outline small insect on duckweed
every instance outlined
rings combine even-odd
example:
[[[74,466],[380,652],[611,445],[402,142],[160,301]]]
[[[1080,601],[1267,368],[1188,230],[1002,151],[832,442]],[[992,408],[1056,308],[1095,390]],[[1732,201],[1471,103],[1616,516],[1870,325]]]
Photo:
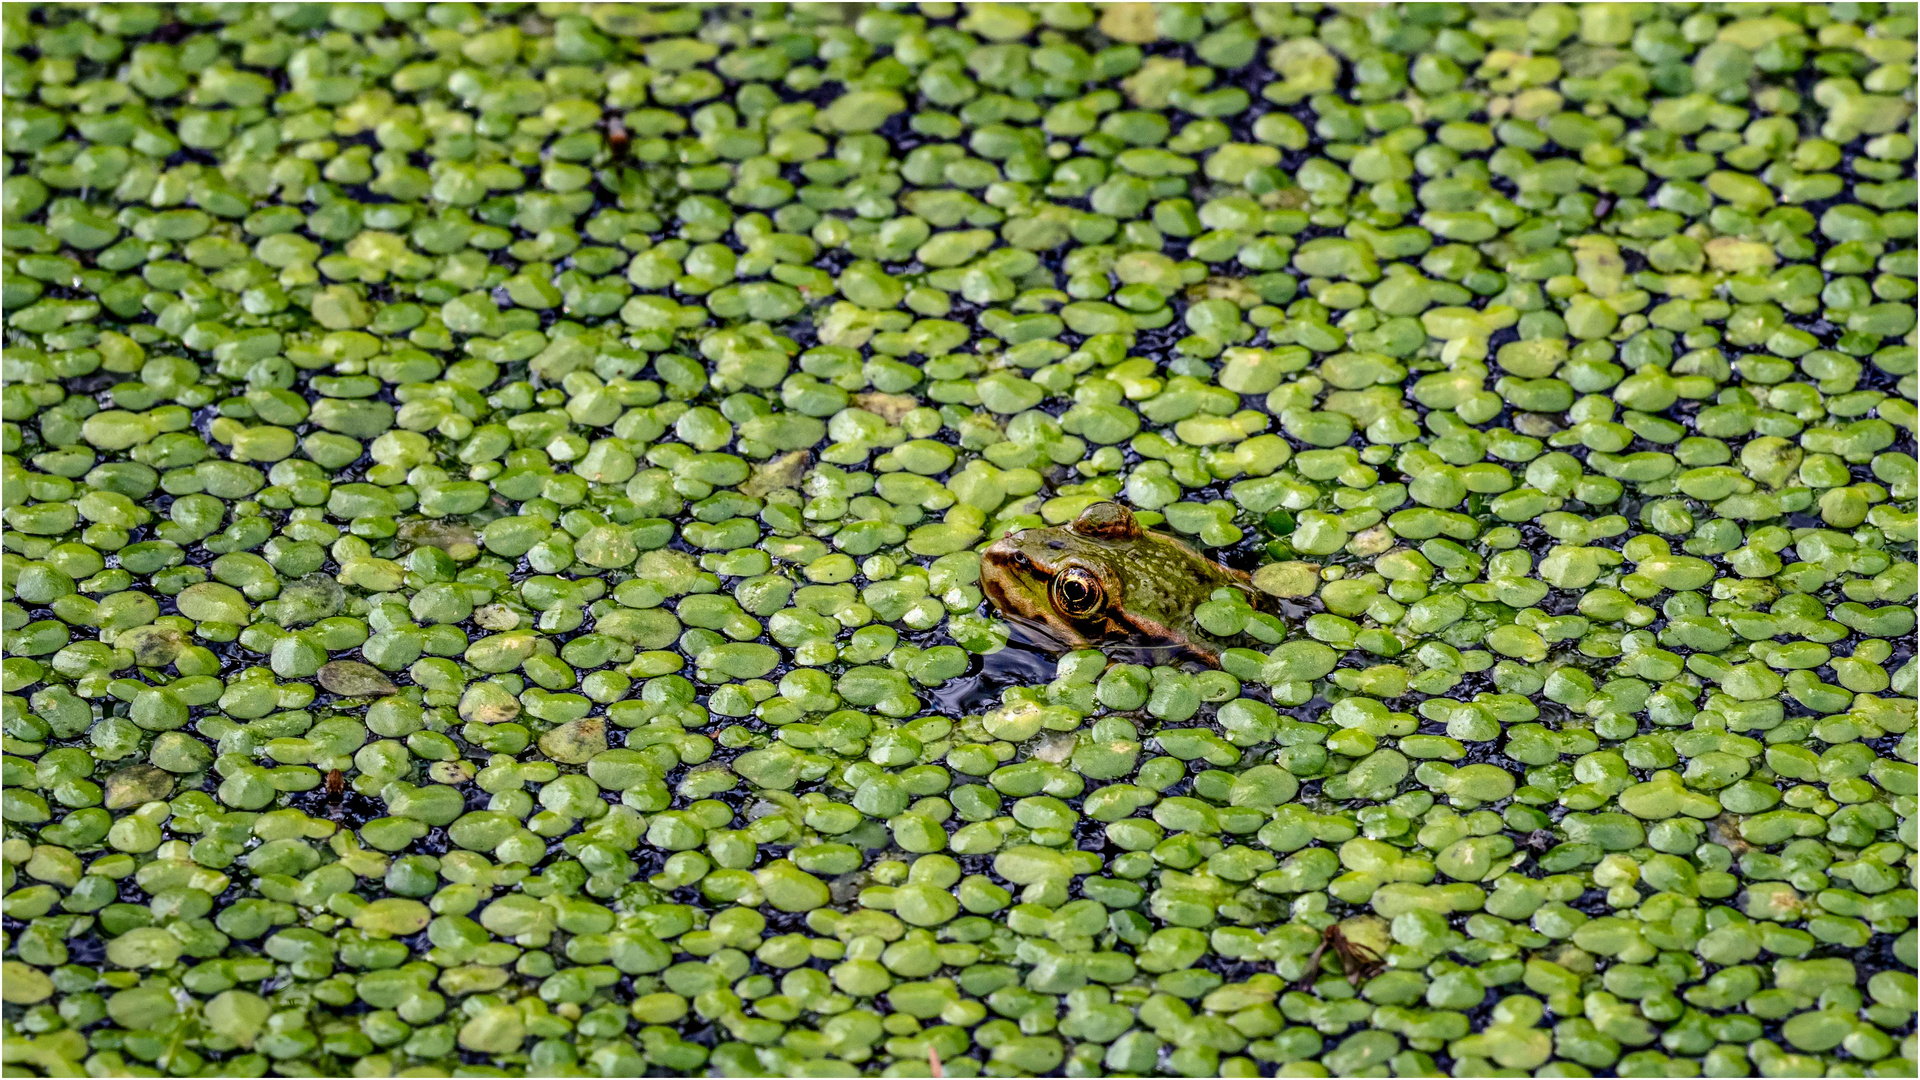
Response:
[[[607,121],[607,142],[610,149],[617,155],[624,153],[629,142],[629,134],[621,119],[617,117],[610,117]]]
[[[327,795],[326,806],[328,818],[338,821],[344,810],[344,801],[345,779],[343,771],[339,769],[334,769],[327,772],[324,784]]]
[[[1295,989],[1305,991],[1312,985],[1319,971],[1321,958],[1330,946],[1339,960],[1340,969],[1352,986],[1358,987],[1360,983],[1379,973],[1385,966],[1381,957],[1369,947],[1347,939],[1337,923],[1326,928],[1319,943],[1310,958],[1305,972],[1295,984]]]

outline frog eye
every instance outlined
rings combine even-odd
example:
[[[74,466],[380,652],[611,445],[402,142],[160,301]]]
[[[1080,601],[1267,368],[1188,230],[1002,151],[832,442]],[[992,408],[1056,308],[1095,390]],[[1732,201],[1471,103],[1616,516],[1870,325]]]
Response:
[[[1074,567],[1063,571],[1055,578],[1052,590],[1055,606],[1063,613],[1071,617],[1084,618],[1094,615],[1105,605],[1107,599],[1105,587],[1096,574],[1086,568]]]

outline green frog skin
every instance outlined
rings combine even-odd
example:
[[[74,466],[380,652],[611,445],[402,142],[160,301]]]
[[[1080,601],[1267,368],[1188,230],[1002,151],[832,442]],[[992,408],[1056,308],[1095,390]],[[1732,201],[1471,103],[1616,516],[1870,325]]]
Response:
[[[1091,505],[1065,527],[1035,528],[1012,533],[988,547],[982,554],[981,589],[998,612],[1054,648],[1068,650],[1117,645],[1184,652],[1217,667],[1221,651],[1230,645],[1205,633],[1194,619],[1194,609],[1222,588],[1240,589],[1257,609],[1264,602],[1245,573],[1214,562],[1176,538],[1143,529],[1130,511],[1114,502]]]

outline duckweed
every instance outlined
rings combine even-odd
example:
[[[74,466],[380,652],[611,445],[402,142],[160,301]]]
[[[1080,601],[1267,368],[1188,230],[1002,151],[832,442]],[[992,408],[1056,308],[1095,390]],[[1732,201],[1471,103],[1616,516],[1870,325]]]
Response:
[[[1913,1076],[1915,1067],[1915,9],[1903,4],[490,4],[7,4],[0,280],[0,586],[5,1068],[20,1075],[840,1075]],[[1271,610],[1216,594],[1195,619],[1233,644],[1216,670],[1036,648],[983,603],[977,550],[1012,529],[1059,524],[1108,499],[1249,574]]]

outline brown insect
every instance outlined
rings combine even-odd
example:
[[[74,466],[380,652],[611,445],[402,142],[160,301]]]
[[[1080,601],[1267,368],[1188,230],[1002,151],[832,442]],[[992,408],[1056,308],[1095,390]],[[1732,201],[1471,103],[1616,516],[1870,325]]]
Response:
[[[326,774],[324,785],[327,795],[325,803],[325,814],[331,820],[340,821],[345,811],[344,803],[345,777],[341,769],[332,769]]]
[[[1380,972],[1385,966],[1381,957],[1369,947],[1347,939],[1337,923],[1323,930],[1322,939],[1311,956],[1305,974],[1295,983],[1295,989],[1304,991],[1311,986],[1319,970],[1322,957],[1328,948],[1332,948],[1339,960],[1340,969],[1352,986],[1357,987],[1363,981]]]
[[[623,154],[629,142],[629,134],[621,119],[617,117],[610,117],[607,122],[607,140],[609,147],[616,155]]]

